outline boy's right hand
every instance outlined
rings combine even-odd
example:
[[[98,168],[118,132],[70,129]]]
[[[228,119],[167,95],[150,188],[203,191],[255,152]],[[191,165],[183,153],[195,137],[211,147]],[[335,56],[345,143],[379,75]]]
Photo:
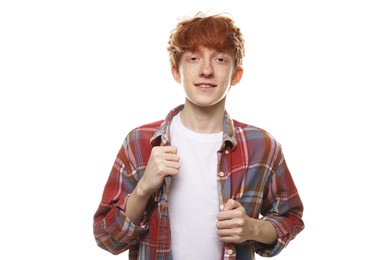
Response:
[[[171,146],[156,146],[152,148],[152,149],[145,171],[143,176],[140,180],[139,185],[141,189],[145,196],[149,196],[155,192],[160,188],[163,183],[166,176],[174,176],[178,174],[180,168],[179,157],[177,153],[177,147]]]

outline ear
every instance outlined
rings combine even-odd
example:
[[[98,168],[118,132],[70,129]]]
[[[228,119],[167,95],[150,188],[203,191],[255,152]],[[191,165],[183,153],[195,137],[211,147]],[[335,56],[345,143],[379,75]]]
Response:
[[[239,83],[242,77],[243,73],[243,68],[241,67],[237,67],[232,77],[231,82],[231,86],[233,86]]]
[[[179,85],[181,82],[180,78],[180,74],[177,67],[173,66],[171,68],[171,72],[173,76],[173,77],[177,83],[178,81]]]

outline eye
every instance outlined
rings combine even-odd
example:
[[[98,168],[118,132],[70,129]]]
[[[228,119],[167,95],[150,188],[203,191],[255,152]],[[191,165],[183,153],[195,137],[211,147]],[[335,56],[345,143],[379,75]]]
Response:
[[[224,64],[228,63],[230,59],[229,58],[227,55],[219,55],[215,57],[214,60],[219,63],[224,63]]]

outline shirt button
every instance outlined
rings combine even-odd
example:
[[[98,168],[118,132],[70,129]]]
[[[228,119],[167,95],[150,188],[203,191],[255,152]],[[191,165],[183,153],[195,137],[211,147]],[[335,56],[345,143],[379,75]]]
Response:
[[[224,172],[222,172],[222,171],[217,174],[221,177],[223,177],[225,175]]]
[[[233,249],[229,248],[227,251],[228,256],[229,255],[232,255],[233,253]]]

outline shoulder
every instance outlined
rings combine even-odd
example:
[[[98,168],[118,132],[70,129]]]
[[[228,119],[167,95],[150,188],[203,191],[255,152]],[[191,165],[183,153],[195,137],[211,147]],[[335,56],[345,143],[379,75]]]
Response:
[[[150,140],[150,139],[155,133],[155,132],[159,130],[161,125],[163,122],[163,120],[159,120],[161,121],[157,121],[150,123],[142,125],[131,130],[128,134],[128,138],[140,140],[141,139],[146,139]]]
[[[233,120],[234,124],[235,132],[235,136],[237,144],[237,148],[242,151],[246,151],[252,156],[269,160],[274,162],[274,163],[281,159],[282,153],[282,149],[280,143],[267,131],[259,127]]]
[[[158,121],[142,125],[133,129],[129,131],[124,140],[118,156],[122,161],[129,161],[134,163],[137,162],[142,162],[144,158],[148,158],[148,154],[150,153],[151,147],[150,140],[159,129],[163,121]]]
[[[151,139],[154,135],[160,128],[160,127],[163,122],[163,120],[159,120],[161,121],[157,121],[139,126],[131,130],[127,135],[124,141],[123,145],[125,148],[136,149],[140,149],[141,147],[146,148],[150,146],[150,141]]]
[[[247,140],[267,140],[273,142],[278,143],[276,139],[267,131],[259,127],[245,123],[240,122],[236,120],[233,120],[237,139],[244,138]]]

